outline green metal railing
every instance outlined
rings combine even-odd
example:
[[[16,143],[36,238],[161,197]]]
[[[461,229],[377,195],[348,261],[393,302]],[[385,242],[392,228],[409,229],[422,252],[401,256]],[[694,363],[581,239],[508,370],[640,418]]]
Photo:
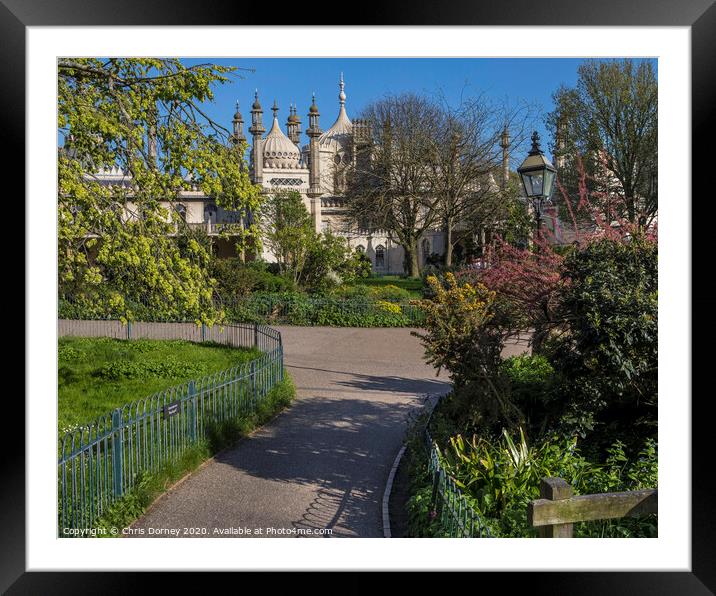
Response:
[[[231,420],[254,411],[274,386],[284,378],[283,351],[280,332],[262,325],[228,325],[220,327],[202,327],[192,341],[219,341],[235,347],[255,347],[264,352],[259,358],[227,370],[176,386],[118,408],[88,425],[64,434],[59,441],[58,480],[59,522],[60,536],[66,529],[91,528],[94,522],[112,504],[133,488],[140,472],[152,473],[179,459],[188,448],[206,438],[209,425]],[[110,321],[97,321],[93,329],[88,327],[89,321],[82,321],[75,331],[66,334],[113,335]],[[182,324],[158,323],[155,328],[162,338],[173,335],[175,339],[191,338]],[[143,329],[145,338],[151,323],[133,323],[135,332]],[[63,321],[66,333],[68,324],[81,322]]]
[[[428,466],[432,481],[431,508],[435,515],[435,519],[447,536],[456,538],[491,537],[491,533],[482,520],[479,513],[472,508],[452,477],[448,474],[442,465],[436,443],[429,432],[430,423],[434,409],[442,398],[439,398],[429,416],[425,428],[425,438],[429,453],[429,462]]]

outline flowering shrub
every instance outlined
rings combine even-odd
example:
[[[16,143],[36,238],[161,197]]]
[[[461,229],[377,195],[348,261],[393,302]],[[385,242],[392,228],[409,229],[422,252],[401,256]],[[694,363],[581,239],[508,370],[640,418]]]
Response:
[[[402,311],[400,305],[390,302],[383,300],[378,300],[375,305],[380,309],[388,313],[397,315],[401,315]]]
[[[426,359],[439,370],[446,367],[455,383],[462,384],[475,374],[476,364],[479,369],[499,362],[499,353],[502,347],[500,337],[489,325],[495,314],[495,292],[489,290],[482,284],[459,283],[452,273],[446,273],[444,285],[434,276],[427,277],[427,282],[434,296],[433,300],[426,300],[422,302],[425,313],[425,334],[415,334],[421,339],[426,349]]]
[[[535,251],[515,247],[497,238],[490,249],[488,258],[491,266],[483,270],[461,272],[459,278],[481,283],[498,295],[508,310],[507,314],[516,326],[533,331],[533,345],[538,349],[551,330],[562,323],[561,295],[566,282],[561,275],[564,257],[554,250],[549,243],[543,240],[537,241]]]
[[[480,283],[459,282],[453,274],[449,272],[444,275],[444,282],[440,282],[437,277],[429,276],[427,282],[433,298],[421,302],[425,312],[424,333],[415,333],[424,344],[426,360],[439,370],[447,369],[456,389],[457,400],[463,409],[474,410],[489,423],[496,422],[500,424],[515,425],[523,421],[523,415],[510,399],[500,378],[499,371],[502,351],[506,340],[512,332],[511,327],[512,321],[506,314],[495,292],[490,290]]]

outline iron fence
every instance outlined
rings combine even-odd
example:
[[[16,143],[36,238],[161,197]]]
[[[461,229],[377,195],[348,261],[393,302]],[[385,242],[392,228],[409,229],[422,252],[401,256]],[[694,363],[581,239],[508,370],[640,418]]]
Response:
[[[483,522],[479,513],[471,506],[458,486],[442,465],[436,443],[429,432],[430,423],[434,410],[441,398],[440,396],[432,408],[425,427],[425,438],[429,453],[429,462],[428,466],[432,483],[431,507],[442,530],[450,537],[461,538],[482,537],[492,537],[489,529]]]
[[[66,433],[59,438],[58,481],[58,523],[62,535],[69,529],[90,528],[108,507],[134,488],[141,472],[153,473],[178,460],[189,447],[206,438],[209,427],[253,412],[274,386],[284,378],[283,351],[280,332],[261,325],[198,326],[190,323],[163,323],[137,322],[124,325],[117,321],[75,321],[59,320],[59,335],[126,338],[185,339],[192,341],[212,341],[236,347],[257,347],[263,354],[250,362],[170,388],[116,409],[85,426]]]

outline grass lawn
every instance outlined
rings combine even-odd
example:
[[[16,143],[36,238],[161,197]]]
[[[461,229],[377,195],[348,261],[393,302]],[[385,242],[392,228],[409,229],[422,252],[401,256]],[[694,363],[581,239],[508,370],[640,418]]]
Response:
[[[58,340],[58,430],[61,432],[76,425],[86,424],[120,406],[189,380],[226,369],[259,356],[260,351],[252,349],[239,349],[207,342],[199,344],[181,340],[120,340],[105,338],[81,338],[65,337]]]
[[[381,276],[369,277],[364,279],[360,279],[357,283],[370,286],[382,286],[393,285],[406,290],[410,293],[412,298],[422,298],[422,282],[420,278],[406,278],[396,275],[387,275]]]

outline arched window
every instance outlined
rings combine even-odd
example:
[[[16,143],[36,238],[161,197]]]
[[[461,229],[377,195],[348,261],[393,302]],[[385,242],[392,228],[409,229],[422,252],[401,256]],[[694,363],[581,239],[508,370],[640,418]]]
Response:
[[[361,244],[360,244],[356,246],[356,250],[357,250],[362,253],[365,253],[365,246],[364,246]]]
[[[382,245],[378,245],[375,250],[375,264],[376,268],[385,268],[385,249]]]

